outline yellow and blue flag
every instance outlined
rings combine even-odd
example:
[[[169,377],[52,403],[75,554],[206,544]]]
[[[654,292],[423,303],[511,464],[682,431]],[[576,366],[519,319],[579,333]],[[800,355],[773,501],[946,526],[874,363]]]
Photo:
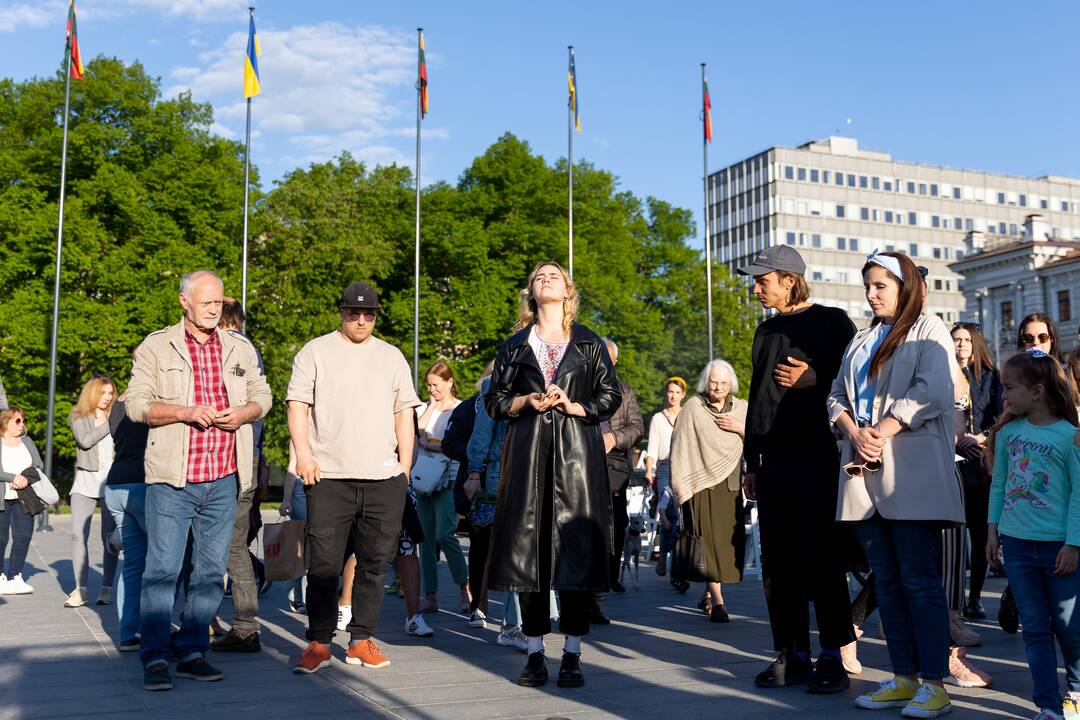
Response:
[[[253,15],[250,20],[248,41],[244,65],[244,97],[249,98],[261,94],[261,88],[258,64],[258,58],[261,54],[261,48],[254,21]]]
[[[581,124],[578,103],[576,72],[574,57],[573,52],[571,52],[568,74],[569,94],[569,105],[574,117],[574,122],[577,132],[581,133]]]

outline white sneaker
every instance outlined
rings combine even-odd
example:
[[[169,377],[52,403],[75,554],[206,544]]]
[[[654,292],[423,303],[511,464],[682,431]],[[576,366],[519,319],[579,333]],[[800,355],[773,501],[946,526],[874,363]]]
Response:
[[[26,583],[23,579],[21,573],[8,578],[4,586],[3,594],[10,595],[30,594],[34,592],[33,587]]]
[[[483,629],[486,628],[486,615],[478,609],[475,609],[472,613],[468,622],[470,627]]]
[[[528,643],[519,626],[500,630],[496,643],[500,646],[513,647],[524,652],[528,650]]]
[[[418,613],[412,617],[406,620],[405,626],[407,634],[420,637],[429,637],[433,635],[434,631],[426,622],[422,614]]]
[[[7,577],[4,573],[0,573],[0,595],[6,594]]]
[[[346,630],[348,625],[351,621],[352,617],[352,605],[339,605],[338,610],[337,625],[337,629],[341,631]]]
[[[64,607],[69,608],[74,608],[81,607],[87,604],[88,601],[85,592],[80,588],[76,587],[69,595],[65,601]]]

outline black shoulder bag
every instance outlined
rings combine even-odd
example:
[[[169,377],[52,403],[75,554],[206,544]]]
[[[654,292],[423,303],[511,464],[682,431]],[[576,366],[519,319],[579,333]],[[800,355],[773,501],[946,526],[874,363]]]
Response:
[[[684,523],[679,535],[676,540],[672,560],[671,578],[675,580],[681,580],[689,582],[709,582],[705,558],[704,539],[696,533],[691,506],[689,502],[685,504]]]

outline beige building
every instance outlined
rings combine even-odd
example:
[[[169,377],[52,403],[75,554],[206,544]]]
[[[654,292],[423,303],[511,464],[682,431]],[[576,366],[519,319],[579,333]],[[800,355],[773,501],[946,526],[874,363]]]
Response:
[[[962,275],[961,288],[967,301],[963,320],[979,323],[998,362],[1015,352],[1020,322],[1029,313],[1038,311],[1048,315],[1057,328],[1063,352],[1075,348],[1080,327],[1080,306],[1077,296],[1080,291],[1080,241],[1059,239],[1041,215],[1033,214],[1026,217],[1020,238],[995,236],[974,231],[967,236],[964,258],[951,264],[951,269]]]
[[[867,255],[875,249],[903,251],[928,269],[928,309],[952,323],[965,312],[965,299],[953,263],[965,257],[967,235],[976,232],[1020,241],[1025,216],[1039,212],[1055,238],[1080,239],[1080,180],[1056,177],[1025,178],[896,161],[887,153],[860,149],[855,138],[831,137],[792,148],[773,147],[709,175],[710,234],[715,260],[733,269],[767,246],[784,243],[796,246],[807,262],[807,277],[819,302],[844,308],[860,326],[869,321],[860,272]]]

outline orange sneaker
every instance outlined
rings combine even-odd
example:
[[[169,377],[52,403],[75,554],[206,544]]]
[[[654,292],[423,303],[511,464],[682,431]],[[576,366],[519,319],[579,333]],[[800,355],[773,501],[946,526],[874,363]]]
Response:
[[[350,642],[346,657],[346,663],[354,665],[359,665],[370,668],[381,668],[389,666],[391,662],[379,650],[375,642],[371,637],[360,641]]]
[[[315,641],[311,641],[307,646],[296,663],[293,668],[294,673],[303,674],[310,674],[330,665],[332,660],[332,656],[329,645]]]

